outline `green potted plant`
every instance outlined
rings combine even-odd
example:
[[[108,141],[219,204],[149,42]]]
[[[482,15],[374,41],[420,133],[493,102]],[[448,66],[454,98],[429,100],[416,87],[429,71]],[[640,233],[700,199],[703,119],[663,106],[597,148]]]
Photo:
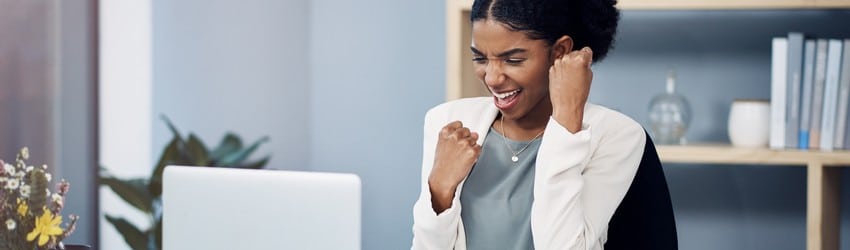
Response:
[[[268,141],[268,137],[264,137],[247,146],[243,145],[241,138],[232,133],[227,133],[218,145],[213,149],[208,148],[197,136],[191,133],[185,139],[170,121],[163,116],[163,120],[174,135],[163,151],[149,178],[141,178],[121,179],[113,176],[101,167],[100,184],[108,187],[127,203],[147,215],[151,222],[151,226],[146,229],[139,228],[123,218],[106,214],[106,219],[123,237],[127,244],[134,250],[151,249],[161,249],[162,243],[162,215],[161,211],[162,175],[164,168],[169,165],[181,165],[257,169],[264,168],[271,156],[267,156],[255,161],[248,161],[249,157],[262,144]]]

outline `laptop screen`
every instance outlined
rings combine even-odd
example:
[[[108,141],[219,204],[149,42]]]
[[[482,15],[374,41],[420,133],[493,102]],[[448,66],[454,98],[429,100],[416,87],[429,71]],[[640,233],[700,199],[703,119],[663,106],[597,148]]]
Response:
[[[165,170],[163,180],[163,246],[164,250],[179,249],[309,249],[358,250],[361,246],[361,185],[359,177],[353,174],[306,172],[274,170],[257,170],[184,166],[168,166]]]

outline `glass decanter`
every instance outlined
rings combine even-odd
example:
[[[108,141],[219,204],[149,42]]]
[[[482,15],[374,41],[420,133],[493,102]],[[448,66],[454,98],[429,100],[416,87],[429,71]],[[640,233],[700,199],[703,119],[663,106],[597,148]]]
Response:
[[[686,141],[684,136],[690,123],[691,115],[690,105],[684,96],[675,92],[675,72],[671,70],[668,74],[666,84],[666,92],[656,95],[651,101],[649,107],[649,120],[653,136],[654,142],[661,144],[685,144]]]

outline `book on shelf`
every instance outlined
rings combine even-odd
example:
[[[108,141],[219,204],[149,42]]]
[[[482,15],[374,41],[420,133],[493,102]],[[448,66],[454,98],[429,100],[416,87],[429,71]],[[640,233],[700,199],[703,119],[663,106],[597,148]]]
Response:
[[[837,110],[838,100],[838,83],[841,66],[840,68],[843,42],[840,40],[830,38],[828,48],[826,78],[824,91],[823,108],[821,127],[820,150],[830,151],[834,149],[834,142]]]
[[[803,33],[792,32],[786,37],[777,37],[772,39],[771,80],[771,111],[769,148],[778,149],[790,148],[797,149],[808,149],[828,151],[835,149],[850,149],[850,39],[829,39],[806,37]]]
[[[834,144],[835,148],[843,149],[850,148],[850,124],[848,124],[848,112],[850,112],[850,39],[845,39],[843,42],[843,51],[841,60],[842,64],[840,73],[838,97],[838,104],[836,126],[836,135],[834,138]]]
[[[786,102],[786,79],[787,57],[787,38],[778,37],[772,39],[772,54],[771,77],[771,115],[769,145],[771,148],[778,149],[785,148],[785,124],[786,120],[785,116]]]
[[[809,145],[809,137],[811,118],[811,113],[814,71],[814,58],[816,46],[816,41],[813,39],[806,39],[805,44],[804,60],[803,65],[804,69],[803,71],[802,92],[800,108],[800,119],[798,145],[798,149],[808,149]]]
[[[812,104],[811,115],[809,148],[814,149],[819,149],[820,147],[821,120],[822,120],[823,101],[826,72],[827,55],[828,41],[825,39],[818,39],[817,42],[815,59]]]
[[[785,143],[787,147],[794,148],[798,146],[798,140],[800,132],[800,106],[802,78],[804,43],[804,34],[797,32],[792,32],[788,34],[788,43],[786,79],[787,80],[786,105]]]

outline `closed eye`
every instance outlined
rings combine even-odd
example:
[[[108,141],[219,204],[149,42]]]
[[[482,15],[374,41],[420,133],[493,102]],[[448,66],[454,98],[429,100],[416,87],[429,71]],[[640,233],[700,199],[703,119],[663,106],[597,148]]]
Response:
[[[507,64],[516,65],[520,64],[526,60],[527,59],[521,58],[506,58],[508,59],[504,59],[504,60]]]

